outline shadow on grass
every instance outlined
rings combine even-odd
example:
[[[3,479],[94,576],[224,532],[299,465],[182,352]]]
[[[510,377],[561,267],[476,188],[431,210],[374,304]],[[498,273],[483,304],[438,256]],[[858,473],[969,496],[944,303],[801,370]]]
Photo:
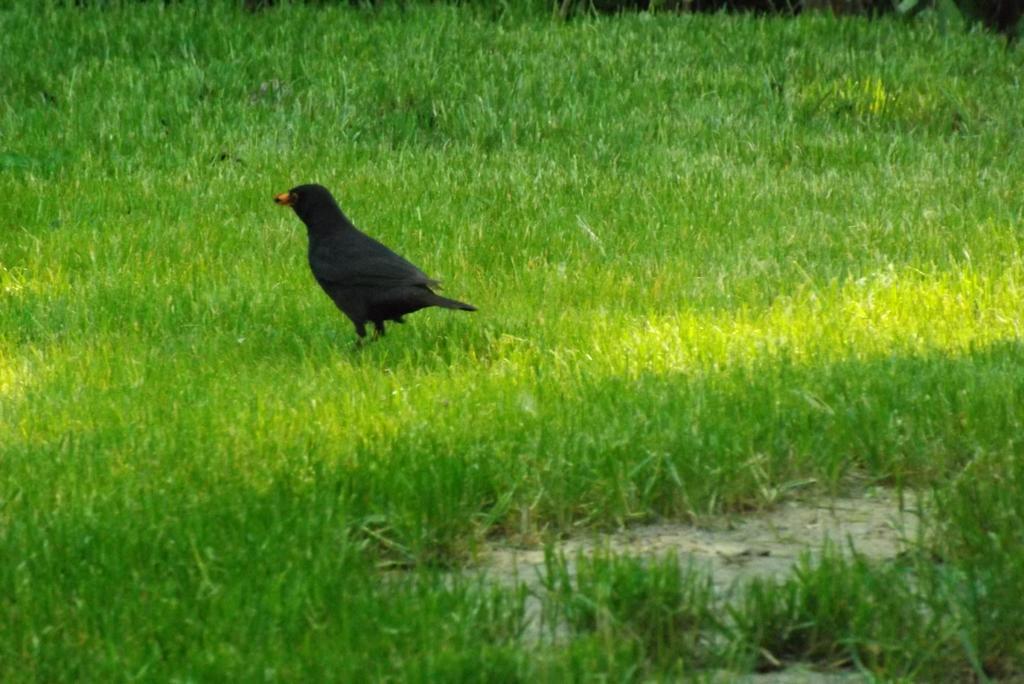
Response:
[[[543,365],[506,377],[495,374],[393,417],[393,429],[367,436],[345,431],[344,414],[303,414],[274,433],[287,407],[257,403],[253,413],[230,414],[233,402],[244,402],[244,387],[215,400],[210,389],[224,381],[214,373],[194,377],[193,397],[210,405],[154,412],[104,394],[80,437],[18,434],[4,445],[2,556],[17,561],[3,564],[4,614],[18,644],[33,644],[34,634],[49,634],[34,647],[40,663],[53,658],[66,673],[73,652],[80,672],[96,672],[76,643],[128,644],[130,664],[189,661],[198,642],[207,654],[227,649],[217,667],[245,671],[243,643],[263,643],[266,662],[289,658],[291,642],[319,658],[332,643],[372,644],[409,628],[427,653],[438,644],[429,634],[453,611],[466,617],[450,639],[479,644],[468,632],[499,628],[511,640],[521,627],[517,604],[452,598],[432,590],[407,601],[429,600],[426,608],[410,608],[381,589],[380,568],[457,566],[484,535],[559,534],[584,526],[613,526],[659,517],[675,518],[769,506],[798,485],[838,491],[858,478],[916,488],[958,482],[940,515],[951,521],[946,553],[963,580],[963,619],[984,671],[1012,671],[1019,656],[998,629],[1013,622],[991,599],[1008,600],[997,561],[1019,543],[1016,524],[998,526],[998,544],[983,532],[1024,497],[1021,478],[1007,478],[1006,463],[1020,458],[1024,431],[1024,344],[1008,341],[951,355],[938,352],[816,364],[776,357],[741,368],[612,375],[561,375]],[[415,365],[428,352],[379,346],[356,358],[377,360],[392,353]],[[499,646],[493,657],[515,670],[515,659]],[[289,397],[304,375],[274,388]],[[58,385],[32,389],[40,396],[67,388]],[[978,501],[1002,501],[981,515]],[[443,353],[466,348],[453,339]],[[334,383],[327,377],[314,394]]]

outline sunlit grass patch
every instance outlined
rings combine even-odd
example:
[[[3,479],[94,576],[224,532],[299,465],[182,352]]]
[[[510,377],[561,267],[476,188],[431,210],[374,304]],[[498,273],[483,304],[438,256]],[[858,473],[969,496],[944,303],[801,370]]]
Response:
[[[723,368],[755,367],[783,356],[788,362],[812,364],[857,359],[865,360],[892,355],[941,353],[957,354],[1004,341],[1020,341],[1024,298],[1020,283],[1022,272],[1017,264],[993,278],[969,270],[927,274],[913,268],[900,274],[893,268],[841,283],[834,281],[817,288],[798,287],[792,294],[782,295],[762,310],[745,307],[721,312],[687,311],[685,299],[680,301],[680,313],[620,316],[609,311],[569,325],[587,332],[588,338],[578,351],[580,361],[593,371],[622,377],[650,372],[700,373]]]

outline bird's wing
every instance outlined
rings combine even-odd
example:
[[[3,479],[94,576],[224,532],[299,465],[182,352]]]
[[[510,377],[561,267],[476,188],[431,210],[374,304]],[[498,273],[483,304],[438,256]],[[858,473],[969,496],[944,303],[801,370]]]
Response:
[[[414,285],[435,286],[438,282],[430,278],[415,266],[396,254],[376,255],[357,254],[351,258],[339,259],[321,257],[315,253],[310,256],[311,267],[318,280],[347,287],[394,287],[404,285]]]

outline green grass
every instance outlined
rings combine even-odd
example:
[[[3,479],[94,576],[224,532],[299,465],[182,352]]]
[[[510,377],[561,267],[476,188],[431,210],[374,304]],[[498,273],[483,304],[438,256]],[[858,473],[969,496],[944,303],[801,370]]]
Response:
[[[295,5],[251,15],[230,8],[146,3],[102,10],[0,2],[0,51],[8,63],[0,93],[0,626],[0,679],[15,681],[165,679],[538,679],[659,677],[713,667],[765,668],[760,648],[823,665],[860,666],[882,676],[999,676],[1024,671],[1020,559],[1024,441],[1023,53],[981,33],[945,33],[934,25],[821,17],[625,16],[554,24],[549,17],[440,6],[369,11]],[[700,576],[628,559],[598,561],[587,585],[549,578],[551,615],[570,615],[571,640],[529,623],[522,593],[438,574],[465,565],[486,537],[551,538],[576,530],[768,507],[809,482],[821,494],[852,490],[867,481],[936,493],[924,554],[902,571],[828,558],[776,588],[739,590],[734,619],[709,621]],[[424,311],[359,351],[350,325],[311,281],[301,223],[270,198],[302,181],[329,185],[355,222],[446,282],[446,293],[479,306],[479,314]],[[620,600],[585,620],[578,606]]]

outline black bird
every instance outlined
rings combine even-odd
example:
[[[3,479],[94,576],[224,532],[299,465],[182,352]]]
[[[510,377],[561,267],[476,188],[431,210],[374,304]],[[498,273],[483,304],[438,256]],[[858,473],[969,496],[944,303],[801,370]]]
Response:
[[[403,315],[431,306],[470,311],[477,311],[472,305],[440,296],[430,289],[440,284],[411,263],[376,240],[359,231],[343,213],[329,191],[319,184],[299,185],[273,198],[277,204],[291,207],[307,227],[309,240],[308,259],[314,277],[338,307],[353,323],[359,338],[365,338],[367,321],[372,321],[376,334],[385,335],[384,321],[403,323]]]

